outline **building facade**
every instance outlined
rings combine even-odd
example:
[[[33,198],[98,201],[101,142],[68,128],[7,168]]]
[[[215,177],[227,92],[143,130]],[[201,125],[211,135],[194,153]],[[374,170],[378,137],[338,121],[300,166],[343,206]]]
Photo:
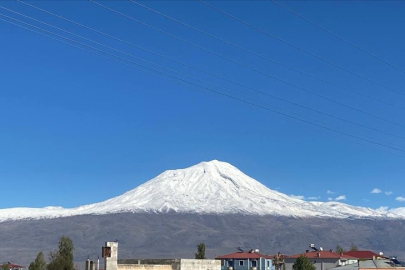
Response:
[[[358,264],[358,259],[354,257],[347,255],[343,255],[330,251],[308,251],[308,252],[285,257],[285,266],[286,270],[293,270],[293,264],[295,263],[296,259],[300,257],[300,256],[304,256],[308,258],[315,266],[317,270],[328,270],[339,266],[343,266],[353,264]]]
[[[247,252],[242,251],[229,254],[217,257],[216,259],[221,261],[221,270],[273,270],[272,257],[260,253],[254,250],[251,250]]]

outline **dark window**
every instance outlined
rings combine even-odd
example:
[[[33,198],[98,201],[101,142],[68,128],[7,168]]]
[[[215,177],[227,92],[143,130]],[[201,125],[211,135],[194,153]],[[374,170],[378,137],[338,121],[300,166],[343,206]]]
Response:
[[[257,261],[256,260],[252,260],[252,267],[257,267]]]
[[[239,261],[239,266],[244,266],[244,261],[242,260]]]

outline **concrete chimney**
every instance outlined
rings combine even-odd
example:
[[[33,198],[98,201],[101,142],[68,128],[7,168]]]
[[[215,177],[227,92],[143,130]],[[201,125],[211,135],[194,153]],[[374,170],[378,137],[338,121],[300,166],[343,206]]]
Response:
[[[105,260],[105,270],[118,270],[118,242],[106,242],[104,247],[103,250],[105,250],[103,256]]]
[[[95,265],[94,261],[90,261],[90,270],[95,270]]]

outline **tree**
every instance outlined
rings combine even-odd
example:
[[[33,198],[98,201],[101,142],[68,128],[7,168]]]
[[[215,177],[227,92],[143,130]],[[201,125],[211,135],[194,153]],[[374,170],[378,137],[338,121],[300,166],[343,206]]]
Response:
[[[358,247],[356,245],[352,244],[351,243],[350,251],[358,251]]]
[[[50,262],[47,267],[47,270],[74,270],[74,257],[73,253],[74,249],[73,242],[70,238],[66,236],[62,236],[59,242],[58,247],[58,252],[55,253],[53,252],[50,253]]]
[[[276,270],[280,270],[285,269],[285,265],[283,255],[280,253],[276,253],[278,254],[274,256],[273,261],[274,269]]]
[[[1,269],[4,270],[10,270],[10,266],[9,263],[7,263],[3,265]]]
[[[47,267],[43,252],[41,251],[37,256],[34,262],[32,262],[29,266],[29,270],[46,270],[46,266]]]
[[[312,262],[306,257],[303,255],[301,255],[295,262],[293,265],[293,270],[316,270],[316,268]]]
[[[206,259],[205,252],[205,250],[206,248],[204,243],[201,243],[197,245],[197,253],[195,253],[195,259]]]
[[[339,245],[337,245],[336,249],[336,253],[342,254],[346,252],[346,250],[342,247]]]

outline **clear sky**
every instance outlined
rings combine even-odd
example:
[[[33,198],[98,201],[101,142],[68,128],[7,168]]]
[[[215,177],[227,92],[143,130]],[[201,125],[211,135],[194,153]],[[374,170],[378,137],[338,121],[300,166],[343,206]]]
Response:
[[[270,1],[213,1],[209,3],[301,49],[297,49],[243,24],[197,1],[140,1],[146,6],[245,49],[342,87],[336,87],[286,68],[191,29],[127,1],[99,1],[104,5],[196,45],[192,45],[112,12],[88,1],[29,1],[29,3],[126,41],[120,42],[14,1],[0,1],[0,6],[15,11],[126,53],[121,53],[1,9],[1,14],[17,19],[172,75],[239,98],[367,140],[356,139],[210,92],[183,82],[140,70],[127,62],[123,64],[4,22],[0,20],[0,174],[2,195],[0,208],[25,206],[38,207],[53,205],[72,207],[104,200],[123,193],[154,177],[166,169],[184,168],[200,162],[215,159],[229,162],[269,187],[284,193],[325,201],[338,198],[347,203],[376,208],[381,206],[404,207],[405,183],[405,110],[399,106],[405,107],[405,73],[374,58],[314,26]],[[404,1],[283,1],[282,4],[332,32],[400,69],[405,70]],[[180,62],[219,76],[215,77],[136,48],[128,42]],[[321,114],[272,98],[269,94],[321,112]],[[307,54],[314,54],[359,76],[354,75]],[[160,68],[133,58],[128,54],[156,63]],[[366,128],[330,117],[326,114],[362,125]],[[219,77],[250,87],[244,88]],[[369,140],[393,147],[371,144]],[[270,76],[283,80],[291,85],[274,80]],[[182,75],[160,67],[178,71]],[[362,93],[356,94],[342,88]],[[374,115],[379,119],[358,111]]]

